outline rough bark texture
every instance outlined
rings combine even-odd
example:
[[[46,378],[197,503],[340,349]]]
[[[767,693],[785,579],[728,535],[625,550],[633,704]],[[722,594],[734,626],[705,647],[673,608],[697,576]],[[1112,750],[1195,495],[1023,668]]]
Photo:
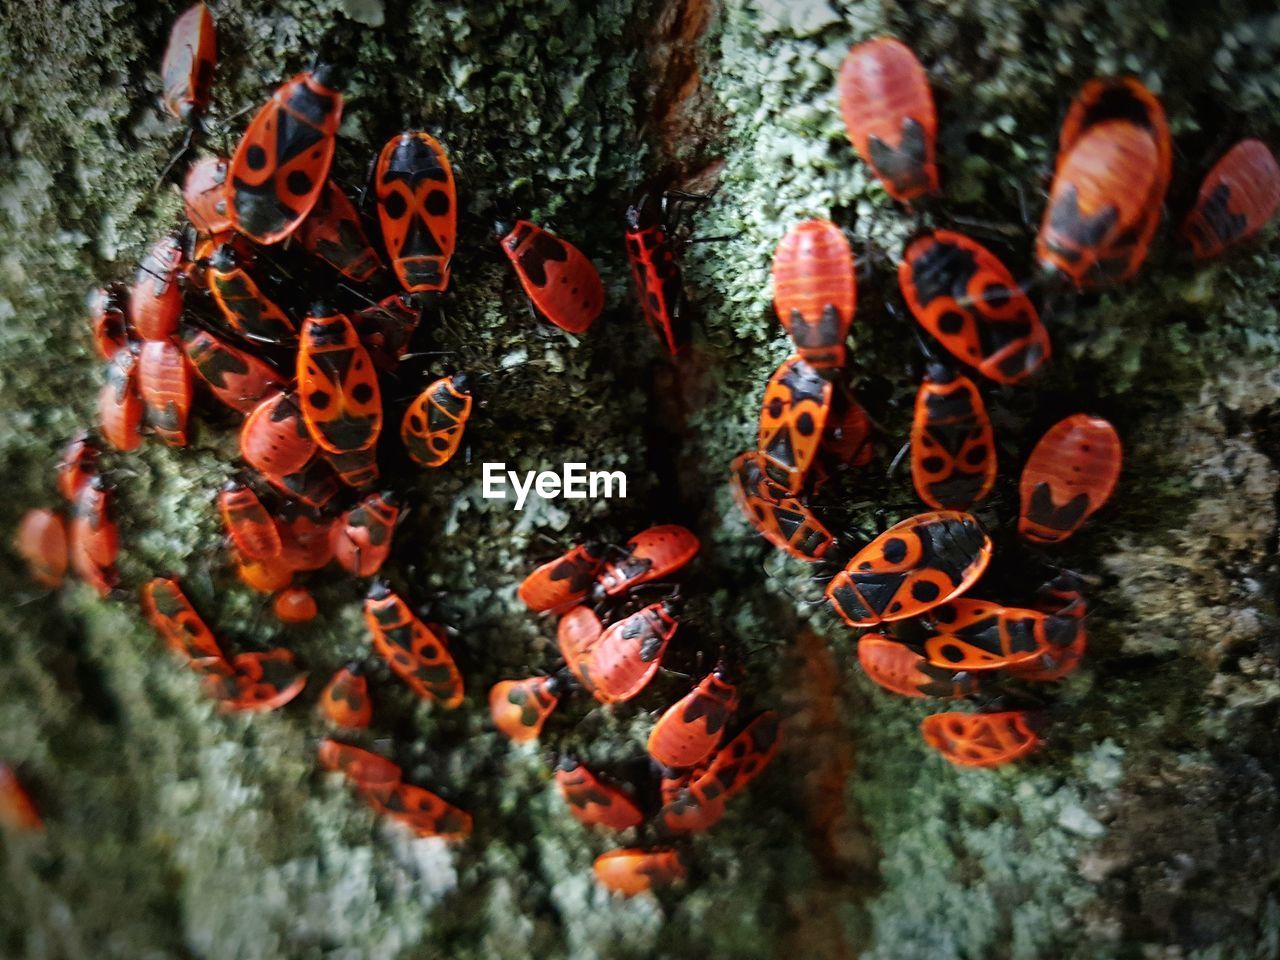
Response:
[[[1090,660],[1053,695],[1051,742],[1030,762],[990,772],[952,769],[922,746],[915,728],[929,707],[875,691],[855,670],[850,636],[821,605],[809,570],[768,553],[735,513],[724,485],[726,463],[752,440],[762,382],[789,349],[768,304],[771,248],[795,218],[829,214],[850,229],[867,263],[853,339],[854,382],[885,431],[884,459],[823,492],[826,515],[850,532],[911,511],[909,483],[884,469],[905,434],[912,392],[910,322],[884,308],[896,299],[893,260],[919,225],[976,219],[1016,271],[1032,270],[1019,198],[1037,218],[1058,123],[1070,95],[1092,74],[1134,70],[1163,96],[1179,146],[1170,210],[1180,212],[1212,158],[1241,134],[1280,142],[1280,20],[1266,3],[1157,6],[1136,0],[892,2],[500,2],[474,6],[399,0],[221,1],[216,8],[221,44],[211,145],[228,142],[249,109],[322,47],[348,71],[349,100],[337,171],[353,184],[384,137],[408,125],[439,131],[457,162],[466,208],[453,298],[434,344],[485,377],[469,436],[475,459],[413,480],[421,500],[397,537],[396,581],[455,628],[470,698],[454,715],[431,710],[382,677],[375,736],[409,774],[476,813],[477,835],[460,847],[406,839],[311,765],[317,726],[307,710],[327,673],[366,648],[352,580],[317,576],[322,618],[285,636],[227,571],[211,495],[231,468],[234,430],[205,426],[189,448],[111,457],[130,587],[157,571],[177,571],[224,636],[254,647],[282,637],[314,671],[311,692],[277,715],[223,718],[160,648],[131,603],[101,603],[79,585],[50,596],[34,590],[9,557],[0,574],[0,756],[19,767],[49,820],[45,835],[0,837],[0,955],[38,958],[853,956],[892,958],[1274,957],[1280,952],[1276,501],[1280,448],[1280,274],[1274,241],[1199,270],[1160,243],[1140,280],[1111,295],[1058,301],[1053,367],[1038,387],[998,395],[1003,484],[984,516],[995,522],[1016,510],[1016,467],[1045,424],[1082,406],[1112,418],[1128,445],[1127,470],[1114,505],[1059,555],[1061,564],[1101,578],[1091,595]],[[706,545],[689,578],[690,622],[672,662],[690,670],[724,643],[744,652],[748,706],[780,705],[788,715],[789,745],[775,766],[693,850],[690,883],[656,898],[610,899],[590,878],[591,858],[612,844],[566,817],[548,774],[549,748],[511,748],[492,731],[483,702],[489,683],[552,665],[550,629],[522,611],[514,584],[549,548],[540,535],[572,539],[587,528],[616,541],[653,519],[689,522]],[[151,187],[181,136],[156,113],[156,69],[174,9],[145,2],[18,0],[0,12],[0,453],[6,485],[0,528],[51,499],[56,445],[90,418],[101,366],[90,357],[82,297],[95,281],[126,278],[147,242],[177,222],[177,191]],[[944,197],[911,214],[890,201],[848,148],[834,104],[834,74],[850,41],[893,31],[919,51],[939,96]],[[732,239],[687,250],[687,287],[698,314],[692,355],[675,368],[660,355],[629,300],[618,216],[634,183],[656,172],[720,188],[693,228]],[[512,196],[598,259],[612,305],[581,343],[528,317],[486,232],[490,205]],[[648,715],[688,683],[672,674],[631,709],[593,710],[579,699],[551,722],[546,739],[617,771],[638,773]],[[521,513],[479,496],[479,461],[527,471],[572,460],[629,473],[627,501],[534,503]]]

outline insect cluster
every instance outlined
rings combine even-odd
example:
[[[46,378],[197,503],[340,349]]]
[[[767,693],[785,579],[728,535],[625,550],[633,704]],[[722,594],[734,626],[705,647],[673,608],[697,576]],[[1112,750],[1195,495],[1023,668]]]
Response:
[[[696,556],[701,544],[688,529],[675,525],[660,525],[639,532],[621,548],[589,541],[534,569],[519,586],[518,595],[532,612],[558,617],[557,642],[564,667],[554,675],[500,681],[489,690],[490,707],[496,727],[515,742],[538,740],[549,717],[566,694],[579,689],[606,706],[630,702],[644,692],[659,670],[680,624],[680,596],[667,582]],[[778,748],[781,732],[778,715],[770,710],[756,716],[731,738],[726,735],[741,699],[729,665],[723,660],[682,698],[666,707],[649,732],[647,747],[650,769],[657,772],[661,805],[654,818],[656,830],[669,839],[714,826],[723,816],[727,801],[746,787],[766,766]],[[555,779],[570,813],[583,824],[616,831],[642,827],[646,820],[642,800],[605,780],[567,752],[556,759]],[[605,887],[630,895],[684,878],[687,869],[682,852],[670,846],[610,850],[595,861],[595,875]],[[650,600],[656,590],[667,594]]]
[[[909,443],[911,476],[916,496],[932,510],[903,520],[862,546],[830,577],[825,599],[849,626],[862,631],[857,656],[867,676],[900,696],[975,700],[979,712],[945,712],[924,719],[923,739],[954,764],[990,766],[1021,758],[1036,747],[1042,711],[1006,707],[1038,704],[1024,684],[1057,680],[1078,667],[1087,645],[1082,577],[1055,568],[1027,608],[968,596],[993,560],[993,542],[972,509],[991,494],[997,478],[997,444],[983,389],[964,370],[1007,389],[1025,386],[1052,355],[1051,337],[1033,301],[996,255],[963,233],[942,229],[920,233],[905,245],[897,270],[902,298],[928,342],[917,333],[928,367],[916,396]],[[838,540],[811,506],[811,496],[836,468],[865,466],[874,456],[872,422],[841,379],[857,298],[854,257],[841,229],[826,220],[808,220],[787,230],[773,259],[774,304],[796,350],[767,381],[756,448],[735,458],[730,471],[734,497],[755,530],[777,548],[803,561],[834,563]],[[1086,290],[1128,280],[1139,270],[1155,235],[1172,172],[1172,145],[1162,106],[1138,80],[1125,78],[1092,80],[1081,90],[1064,121],[1050,199],[1036,242],[1036,256],[1051,282]],[[852,47],[839,74],[838,93],[849,140],[895,199],[907,203],[939,191],[935,147],[937,118],[925,71],[911,50],[893,38],[877,38]],[[1022,467],[1017,531],[1028,545],[1051,546],[1065,541],[1112,496],[1121,469],[1122,443],[1108,421],[1079,412],[1058,422],[1041,438]],[[1233,147],[1209,174],[1180,234],[1198,258],[1214,256],[1258,233],[1280,206],[1280,170],[1266,146],[1249,139]],[[1014,549],[1010,564],[1035,565],[1027,550]]]

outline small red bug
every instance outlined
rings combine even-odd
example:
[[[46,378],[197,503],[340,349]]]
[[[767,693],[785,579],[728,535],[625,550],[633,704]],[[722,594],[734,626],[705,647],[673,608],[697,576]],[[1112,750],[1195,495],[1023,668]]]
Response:
[[[372,705],[369,695],[368,683],[356,663],[350,663],[336,672],[322,692],[320,700],[320,709],[327,722],[338,727],[348,729],[366,729],[372,721]]]
[[[899,266],[900,289],[915,319],[954,356],[977,369],[984,376],[1003,384],[1017,384],[1035,372],[1051,355],[1051,341],[1037,311],[1003,263],[989,250],[962,234],[941,230],[917,238],[906,248]]]
[[[935,160],[936,112],[926,73],[911,49],[892,37],[879,37],[853,46],[842,65],[838,82],[841,110],[847,133],[857,152],[872,168],[890,195],[904,203],[922,195],[938,192],[938,174]]]
[[[376,443],[382,424],[382,406],[379,384],[370,358],[346,316],[317,306],[304,323],[297,359],[297,380],[300,405],[304,421],[315,442],[324,450],[339,454],[369,449]]]
[[[342,568],[353,575],[363,577],[373,576],[381,567],[390,552],[394,530],[400,512],[399,501],[393,492],[368,494],[358,505],[343,513],[331,528],[331,541],[335,559]]]
[[[230,670],[210,670],[206,676],[206,687],[210,695],[217,699],[222,712],[264,712],[277,709],[295,699],[306,685],[307,673],[299,669],[292,651],[279,648],[265,652],[240,654],[229,659]]]
[[[109,362],[106,369],[107,378],[100,390],[98,398],[98,415],[100,434],[112,448],[125,452],[136,449],[143,442],[140,430],[144,414],[144,405],[138,391],[138,360],[129,350],[120,350]]]
[[[273,609],[277,618],[283,623],[294,624],[309,622],[316,617],[318,611],[315,599],[310,591],[301,587],[291,587],[277,594],[273,602]]]
[[[281,539],[275,522],[253,490],[233,479],[225,485],[218,498],[219,511],[226,531],[241,556],[251,560],[267,560],[279,557],[282,551]]]
[[[111,514],[111,497],[101,477],[95,477],[80,490],[69,529],[69,565],[81,579],[95,588],[101,597],[107,597],[116,581],[115,564],[119,550],[118,530]]]
[[[1058,167],[1037,239],[1036,256],[1045,270],[1061,272],[1082,289],[1128,280],[1144,261],[1162,200],[1159,147],[1150,132],[1124,119],[1105,120],[1083,132]]]
[[[195,124],[209,103],[217,52],[215,23],[205,3],[197,3],[179,16],[172,26],[168,43],[161,64],[164,107],[175,117],[189,124]]]
[[[986,714],[973,714],[952,712],[926,716],[921,727],[925,742],[939,752],[951,763],[963,766],[984,767],[1000,765],[1022,758],[1035,749],[1040,741],[1028,724],[1026,714],[1020,710]]]
[[[759,534],[775,547],[798,559],[812,561],[821,560],[834,541],[834,537],[805,504],[766,477],[762,456],[757,451],[747,451],[733,461],[730,471],[731,488],[738,506]]]
[[[249,413],[268,395],[284,388],[283,378],[264,362],[244,351],[193,325],[185,325],[182,331],[183,350],[193,371],[207,384],[216,397],[229,407],[243,413]]]
[[[515,742],[526,742],[537,739],[548,717],[558,704],[562,689],[562,682],[554,677],[537,676],[521,680],[509,680],[501,681],[492,687],[489,694],[490,711],[496,728],[504,735]]]
[[[866,466],[876,454],[872,440],[872,424],[865,410],[848,391],[835,393],[832,411],[828,417],[826,429],[822,438],[820,450],[837,463],[857,467]]]
[[[231,327],[248,340],[271,345],[292,346],[297,340],[297,327],[281,308],[265,295],[253,277],[241,266],[239,257],[233,244],[223,243],[215,249],[209,260],[207,274],[210,294]]]
[[[852,250],[842,231],[831,222],[824,220],[806,220],[791,227],[780,242],[772,261],[775,310],[780,321],[794,341],[798,355],[815,370],[827,370],[844,366],[846,351],[845,342],[856,311],[857,293]]]
[[[1058,543],[1070,537],[1088,517],[1103,507],[1113,493],[1121,471],[1122,445],[1114,428],[1106,420],[1076,413],[1054,425],[1039,441],[1024,466],[1019,486],[1021,505],[1018,530],[1028,540],[1043,543]]]
[[[227,210],[225,186],[228,166],[226,159],[218,156],[208,156],[191,165],[183,184],[183,197],[186,216],[200,234],[206,236],[225,234],[232,226]]]
[[[43,829],[44,824],[32,799],[13,771],[7,764],[0,762],[0,825],[12,830],[26,832],[37,832]]]
[[[872,626],[883,621],[896,621],[918,615],[966,591],[984,573],[992,554],[992,542],[976,519],[968,514],[954,511],[941,511],[916,515],[894,525],[857,553],[829,584],[825,594],[837,613],[852,626]]]
[[[366,346],[380,369],[392,369],[401,357],[408,351],[411,340],[421,320],[422,313],[411,294],[396,293],[357,312],[354,321],[361,340]]]
[[[1204,179],[1193,207],[1181,227],[1182,236],[1199,260],[1216,257],[1228,249],[1249,239],[1261,231],[1280,209],[1280,166],[1267,146],[1258,139],[1246,139],[1237,143],[1221,157]]]
[[[90,322],[94,346],[100,356],[110,361],[120,349],[128,347],[128,333],[122,292],[116,285],[93,290],[89,297]]]
[[[797,355],[788,358],[768,380],[760,415],[758,448],[762,455],[766,474],[773,482],[792,494],[800,493],[817,454],[832,405],[832,385]]]
[[[705,795],[702,790],[701,771],[686,771],[680,774],[664,775],[661,781],[660,793],[663,804],[657,815],[658,820],[666,830],[672,833],[690,833],[709,829],[721,820],[725,812],[727,799],[723,794]]]
[[[727,669],[721,664],[690,692],[666,710],[651,730],[647,743],[649,755],[662,766],[676,769],[697,766],[712,753],[738,704],[738,690],[727,678]]]
[[[632,699],[646,687],[661,665],[663,655],[678,626],[675,603],[668,600],[651,604],[609,626],[592,646],[590,653],[581,663],[580,671],[589,690],[601,703],[619,703]]]
[[[329,563],[333,556],[331,541],[332,521],[326,517],[314,515],[311,511],[294,507],[285,511],[276,519],[281,541],[281,551],[280,560],[292,571],[305,571],[321,569]]]
[[[911,430],[911,474],[916,491],[921,500],[935,509],[965,510],[988,495],[995,483],[997,466],[993,429],[980,392],[973,381],[933,364],[918,391]]]
[[[278,243],[295,231],[318,201],[328,179],[343,103],[342,93],[333,88],[333,70],[324,65],[298,75],[281,85],[249,124],[231,160],[228,209],[235,229],[263,245]]]
[[[765,711],[754,718],[727,744],[716,751],[706,769],[695,779],[695,784],[704,797],[718,797],[731,798],[744,789],[771,763],[781,744],[782,730],[780,717],[775,711]]]
[[[663,217],[663,202],[659,195],[648,192],[626,210],[625,246],[631,270],[635,292],[647,324],[672,357],[679,355],[689,342],[689,322],[683,314],[683,293],[681,269]]]
[[[145,423],[170,446],[185,446],[188,440],[187,423],[194,392],[192,374],[185,355],[175,342],[167,340],[148,340],[143,344],[138,359],[138,390],[145,408]]]
[[[523,580],[518,590],[518,596],[531,611],[559,613],[569,606],[580,602],[586,597],[603,563],[605,550],[602,544],[591,542],[575,547],[562,556],[539,566]]]
[[[401,782],[402,771],[400,767],[391,761],[370,751],[325,737],[321,740],[317,749],[317,761],[324,770],[342,773],[352,784],[364,790],[388,791]]]
[[[418,836],[430,836],[448,839],[461,839],[470,835],[472,828],[471,816],[424,788],[401,782],[387,791],[367,789],[363,791],[366,799],[377,812],[405,825]]]
[[[503,251],[511,262],[526,294],[539,313],[552,323],[572,333],[584,333],[598,317],[604,305],[604,290],[598,271],[592,262],[575,247],[528,221],[518,220],[513,223],[501,221],[495,224],[495,231]]]
[[[423,467],[438,467],[449,461],[457,452],[472,408],[472,397],[468,390],[468,378],[462,372],[435,381],[427,386],[407,408],[401,423],[401,439],[410,458]]]
[[[975,598],[961,597],[932,608],[922,619],[937,634],[923,642],[924,655],[932,665],[953,670],[983,671],[1034,663],[1051,649],[1050,631],[1060,632],[1062,625],[1046,614],[1036,610],[1008,607]],[[1066,623],[1067,630],[1074,633],[1074,624]]]
[[[437,140],[425,132],[407,131],[390,139],[380,152],[375,169],[375,185],[379,218],[384,241],[395,272],[404,289],[411,292],[442,291],[448,286],[451,262],[457,233],[457,197],[452,170],[444,149]]]
[[[622,830],[640,825],[645,817],[632,799],[620,789],[605,783],[574,758],[565,756],[559,761],[555,773],[556,782],[562,796],[576,820],[588,826],[601,826],[614,830]]]
[[[1077,577],[1064,572],[1042,586],[1037,595],[1037,608],[1051,616],[1046,622],[1046,633],[1051,646],[1034,661],[1010,668],[1007,672],[1021,679],[1036,682],[1048,682],[1059,679],[1073,672],[1082,662],[1087,646],[1087,633],[1084,621],[1088,609]]]
[[[370,588],[364,605],[364,616],[374,648],[383,656],[392,670],[421,698],[439,702],[445,709],[454,709],[463,701],[463,681],[443,636],[417,618],[406,603],[384,583],[376,582]]]
[[[324,450],[320,451],[322,457],[329,465],[343,484],[357,490],[366,490],[378,481],[380,473],[377,461],[376,447],[371,447],[366,449],[341,453],[332,453]]]
[[[270,594],[288,586],[292,582],[293,571],[280,557],[270,561],[252,561],[235,555],[237,576],[245,586],[259,593]]]
[[[142,261],[128,299],[128,312],[130,321],[137,335],[147,340],[163,340],[175,334],[183,305],[183,296],[178,277],[182,262],[182,247],[175,237],[164,237],[157,242]]]
[[[700,547],[699,539],[685,527],[677,525],[659,525],[647,529],[628,540],[626,556],[619,560],[606,562],[597,582],[594,592],[602,596],[616,597],[637,586],[667,577],[687,565],[697,553]]]
[[[89,440],[87,431],[81,431],[72,438],[64,449],[57,467],[57,484],[59,492],[64,499],[74,504],[82,487],[96,474],[96,466],[99,453],[97,449]]]
[[[336,483],[323,462],[317,456],[317,447],[306,428],[293,393],[278,393],[265,398],[245,420],[240,433],[239,447],[244,460],[274,487],[310,506],[320,507],[336,494]]]
[[[609,851],[596,859],[593,868],[597,881],[608,890],[628,897],[657,888],[669,886],[683,879],[688,872],[679,853],[669,848],[645,849],[620,849]]]
[[[20,556],[26,561],[32,578],[41,585],[53,588],[61,586],[68,566],[68,539],[66,525],[61,515],[51,510],[39,508],[27,511],[20,520],[15,537],[15,548]]]
[[[590,607],[580,606],[570,610],[561,618],[557,627],[557,643],[564,661],[577,680],[590,692],[594,691],[586,670],[593,651],[603,634],[604,628],[600,619]]]
[[[356,209],[344,191],[333,180],[329,180],[319,200],[298,230],[298,237],[303,249],[327,263],[346,277],[361,283],[376,282],[383,269],[381,261],[369,242]]]
[[[221,647],[210,629],[194,608],[176,580],[160,577],[151,580],[142,587],[141,604],[144,615],[168,648],[182,658],[185,664],[200,669],[225,661]]]
[[[858,640],[857,651],[859,662],[867,677],[884,689],[899,695],[912,698],[931,697],[952,699],[967,696],[978,690],[978,680],[969,674],[939,667],[930,663],[922,656],[902,643],[879,634],[867,634]]]

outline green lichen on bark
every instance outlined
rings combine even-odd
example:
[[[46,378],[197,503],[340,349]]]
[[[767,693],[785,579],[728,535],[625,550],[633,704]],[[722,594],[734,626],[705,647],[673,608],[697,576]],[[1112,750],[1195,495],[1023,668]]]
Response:
[[[465,206],[454,293],[432,347],[483,375],[469,439],[476,459],[413,481],[418,500],[393,554],[397,581],[454,628],[470,696],[456,716],[437,713],[380,677],[376,735],[407,773],[476,813],[476,837],[459,848],[406,839],[311,766],[316,726],[305,709],[330,669],[365,650],[355,583],[318,577],[318,625],[286,633],[229,576],[210,499],[235,455],[228,428],[202,428],[192,448],[111,458],[130,586],[161,570],[182,573],[198,605],[237,648],[286,642],[315,673],[305,703],[262,718],[221,717],[158,647],[130,604],[102,604],[78,587],[45,597],[6,562],[0,580],[11,606],[0,623],[0,756],[18,764],[48,816],[46,837],[3,839],[0,951],[17,957],[772,956],[790,948],[829,957],[1269,957],[1276,952],[1274,727],[1280,684],[1274,615],[1280,270],[1273,241],[1206,269],[1177,260],[1166,237],[1137,283],[1103,297],[1054,299],[1055,362],[1039,388],[998,396],[1003,482],[986,517],[1009,516],[1018,461],[1047,422],[1084,404],[1112,418],[1126,440],[1129,464],[1117,502],[1061,555],[1062,564],[1102,578],[1090,597],[1090,661],[1054,695],[1050,743],[1033,761],[993,772],[956,771],[925,750],[914,728],[930,707],[890,699],[855,673],[848,634],[812,597],[811,571],[780,561],[749,535],[723,487],[728,460],[753,442],[761,384],[789,349],[769,307],[768,256],[795,218],[829,215],[848,228],[866,263],[853,339],[853,381],[885,431],[883,460],[823,491],[822,509],[842,529],[874,526],[873,504],[905,514],[911,491],[883,469],[907,429],[913,349],[892,273],[903,240],[921,226],[968,218],[1021,275],[1031,275],[1031,229],[1022,228],[1019,192],[1035,218],[1068,96],[1093,73],[1134,70],[1162,95],[1180,146],[1170,211],[1182,211],[1207,163],[1237,136],[1280,133],[1280,20],[1243,2],[1190,13],[1131,2],[778,3],[668,4],[513,2],[483,5],[334,0],[217,6],[221,54],[210,145],[229,143],[246,110],[319,49],[346,69],[349,102],[336,170],[352,186],[382,139],[408,125],[437,131],[455,159]],[[553,639],[515,600],[515,583],[549,548],[537,535],[623,537],[652,519],[690,522],[705,540],[688,582],[689,621],[672,665],[689,670],[724,642],[745,651],[748,706],[782,705],[792,734],[777,764],[693,850],[691,883],[658,899],[610,900],[590,879],[591,858],[612,844],[568,819],[549,779],[546,750],[508,747],[489,727],[482,694],[494,680],[553,665]],[[174,10],[139,2],[24,2],[0,13],[0,150],[0,451],[11,494],[0,508],[0,527],[51,498],[56,443],[90,418],[98,379],[82,320],[84,291],[96,281],[125,278],[148,242],[177,221],[175,190],[150,188],[181,136],[155,113],[156,66]],[[912,213],[894,205],[850,152],[834,103],[833,77],[850,42],[888,31],[907,39],[927,66],[940,103],[943,197]],[[688,248],[687,285],[698,315],[692,355],[673,373],[628,304],[617,217],[633,184],[658,169],[703,183],[720,159],[718,193],[693,220],[696,234],[732,238]],[[577,242],[602,265],[611,309],[581,343],[529,318],[487,236],[491,204],[507,197]],[[478,461],[524,471],[575,459],[630,475],[627,502],[533,504],[522,513],[480,498]],[[593,711],[579,701],[552,720],[547,737],[614,771],[643,774],[644,710]],[[686,688],[683,677],[663,676],[640,705],[650,711]],[[665,69],[672,51],[694,51],[698,74]],[[649,97],[690,94],[681,112]]]

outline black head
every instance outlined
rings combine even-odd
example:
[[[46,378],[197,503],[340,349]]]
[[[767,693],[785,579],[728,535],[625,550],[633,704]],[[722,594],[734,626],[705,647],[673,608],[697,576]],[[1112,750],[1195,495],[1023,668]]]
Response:
[[[215,248],[209,259],[208,263],[209,267],[219,272],[228,272],[236,268],[238,262],[234,250],[230,244],[221,244]]]
[[[331,63],[319,63],[311,69],[310,74],[315,81],[328,89],[336,91],[341,89],[344,81],[341,69]]]
[[[384,580],[375,580],[370,585],[366,595],[368,599],[378,601],[386,599],[392,592],[388,582]]]
[[[465,372],[458,372],[452,375],[452,383],[455,390],[460,393],[469,393],[469,387],[470,379]]]

